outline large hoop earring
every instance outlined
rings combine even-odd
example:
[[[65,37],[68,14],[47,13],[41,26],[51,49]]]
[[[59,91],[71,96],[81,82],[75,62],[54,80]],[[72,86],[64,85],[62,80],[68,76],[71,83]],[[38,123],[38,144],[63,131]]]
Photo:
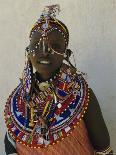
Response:
[[[64,61],[65,60],[68,62],[69,66],[70,66],[75,69],[76,69],[76,66],[73,66],[72,62],[71,64],[69,57],[70,59],[71,54],[73,54],[73,52],[69,49],[67,49],[64,54],[67,56],[64,57]]]
[[[70,49],[67,50],[70,50],[73,58],[74,63],[74,67],[71,63],[70,60],[68,60],[70,65],[74,68],[75,68],[77,73],[82,75],[86,78],[84,79],[87,79],[87,73],[82,72],[78,70],[77,71],[77,66],[74,54]]]

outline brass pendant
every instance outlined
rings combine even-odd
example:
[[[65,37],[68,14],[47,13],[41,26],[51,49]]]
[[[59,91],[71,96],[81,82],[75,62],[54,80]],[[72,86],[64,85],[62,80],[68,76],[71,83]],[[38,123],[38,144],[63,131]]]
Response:
[[[34,125],[34,119],[33,121],[34,113],[34,109],[35,108],[31,107],[31,118],[29,124],[30,127],[33,127]],[[32,102],[31,105],[32,107]]]
[[[46,82],[41,82],[43,83],[39,83],[39,88],[42,92],[43,91],[47,90],[50,86],[51,85]]]

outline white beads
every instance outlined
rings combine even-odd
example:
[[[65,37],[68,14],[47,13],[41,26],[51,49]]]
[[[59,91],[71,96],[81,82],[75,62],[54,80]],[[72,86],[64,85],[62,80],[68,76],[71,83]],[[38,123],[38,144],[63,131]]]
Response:
[[[59,107],[57,108],[61,108],[62,106],[60,102],[57,106]]]

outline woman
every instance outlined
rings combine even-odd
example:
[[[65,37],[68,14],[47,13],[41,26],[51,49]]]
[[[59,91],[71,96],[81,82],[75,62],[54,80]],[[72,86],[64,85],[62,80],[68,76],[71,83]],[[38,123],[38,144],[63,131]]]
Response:
[[[60,21],[56,19],[56,13],[59,12],[59,5],[51,5],[53,6],[48,6],[46,10],[44,10],[40,18],[36,23],[32,29],[30,35],[30,43],[26,50],[27,51],[25,67],[23,73],[21,81],[17,88],[13,91],[8,100],[5,107],[5,118],[8,131],[5,137],[5,146],[6,154],[10,154],[17,153],[20,155],[65,155],[63,154],[72,155],[92,155],[96,154],[100,155],[105,154],[112,154],[112,151],[110,147],[110,141],[109,134],[102,115],[99,104],[92,90],[88,86],[88,85],[82,75],[76,71],[76,69],[71,63],[69,59],[72,51],[68,49],[69,33],[67,27]],[[67,63],[63,63],[65,59]]]

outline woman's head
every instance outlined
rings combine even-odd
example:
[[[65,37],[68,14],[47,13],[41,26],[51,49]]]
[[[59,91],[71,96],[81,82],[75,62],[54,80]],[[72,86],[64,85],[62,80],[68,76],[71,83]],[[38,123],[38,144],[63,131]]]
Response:
[[[66,59],[67,55],[67,49],[69,38],[69,33],[67,27],[60,21],[55,18],[55,15],[53,15],[53,12],[55,9],[53,5],[46,13],[45,10],[43,14],[42,14],[40,19],[36,23],[32,29],[30,35],[30,43],[28,47],[28,57],[30,60],[33,66],[35,67],[36,71],[42,74],[47,73],[45,74],[50,74],[56,70],[60,67],[65,57]]]

